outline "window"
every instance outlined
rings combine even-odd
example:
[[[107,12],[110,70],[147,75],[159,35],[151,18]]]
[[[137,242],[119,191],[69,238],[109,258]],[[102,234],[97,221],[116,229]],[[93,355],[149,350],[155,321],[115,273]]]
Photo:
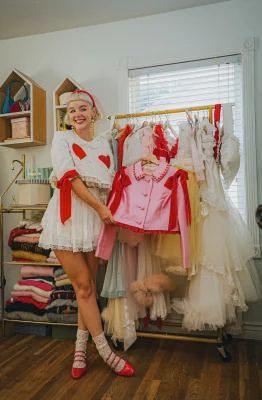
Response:
[[[230,56],[175,64],[171,64],[160,66],[135,69],[128,70],[129,82],[129,113],[175,109],[209,105],[219,103],[233,103],[234,125],[234,133],[240,139],[241,155],[241,164],[240,169],[236,178],[227,192],[245,221],[246,218],[244,166],[243,141],[242,116],[242,70],[241,55]],[[175,128],[179,120],[185,119],[185,114],[170,114],[169,119]],[[198,115],[202,116],[205,111],[201,111]]]

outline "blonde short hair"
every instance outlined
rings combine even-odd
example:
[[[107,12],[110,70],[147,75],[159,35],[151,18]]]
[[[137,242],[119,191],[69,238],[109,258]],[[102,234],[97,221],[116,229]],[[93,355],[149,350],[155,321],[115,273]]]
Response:
[[[66,104],[67,108],[71,102],[76,101],[82,100],[90,104],[92,110],[94,108],[93,106],[93,102],[91,98],[87,93],[83,92],[75,92],[77,93],[72,93],[67,99]],[[71,124],[69,116],[68,109],[67,111],[64,118],[64,120],[65,124],[70,126]],[[96,114],[94,118],[95,122],[98,118],[97,118],[98,116],[97,109],[95,106],[96,112]]]

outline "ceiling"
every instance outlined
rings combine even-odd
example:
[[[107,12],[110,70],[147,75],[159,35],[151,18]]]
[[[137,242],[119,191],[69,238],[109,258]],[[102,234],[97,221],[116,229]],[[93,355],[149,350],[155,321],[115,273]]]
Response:
[[[57,31],[86,26],[95,25],[151,15],[217,3],[230,0],[0,0],[0,40]]]

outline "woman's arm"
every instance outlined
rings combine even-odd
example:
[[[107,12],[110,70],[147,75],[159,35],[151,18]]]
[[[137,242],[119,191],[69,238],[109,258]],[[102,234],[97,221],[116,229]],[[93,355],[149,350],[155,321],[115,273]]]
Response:
[[[77,196],[95,210],[98,214],[100,218],[104,223],[109,224],[114,224],[115,222],[111,213],[111,212],[108,207],[104,205],[98,200],[96,198],[88,189],[81,179],[79,177],[72,179],[71,182],[72,189]]]

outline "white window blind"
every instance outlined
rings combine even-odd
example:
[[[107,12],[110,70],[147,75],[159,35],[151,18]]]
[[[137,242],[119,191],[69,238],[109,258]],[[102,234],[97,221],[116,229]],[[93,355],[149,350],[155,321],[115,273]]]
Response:
[[[227,192],[245,221],[246,219],[244,164],[242,118],[242,85],[241,54],[231,56],[160,66],[135,69],[129,70],[129,114],[141,112],[185,108],[209,105],[219,103],[233,103],[234,125],[234,133],[240,139],[241,153],[241,167],[235,180]],[[176,130],[178,122],[185,119],[185,114],[170,114],[168,118]],[[198,113],[200,117],[207,112],[203,110]],[[165,120],[164,116],[158,118]]]

